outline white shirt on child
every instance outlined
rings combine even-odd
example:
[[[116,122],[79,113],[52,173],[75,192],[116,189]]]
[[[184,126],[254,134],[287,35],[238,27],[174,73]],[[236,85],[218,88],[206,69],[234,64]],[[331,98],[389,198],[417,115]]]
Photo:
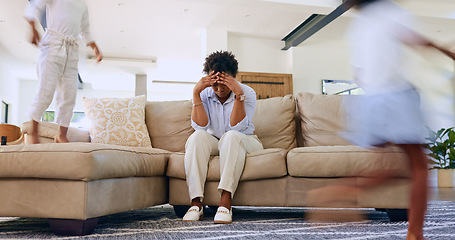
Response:
[[[355,18],[348,35],[352,51],[352,64],[354,68],[355,81],[366,93],[371,95],[405,91],[413,88],[409,82],[406,70],[404,69],[402,48],[404,43],[416,43],[418,38],[412,30],[414,27],[412,16],[406,11],[390,0],[381,0],[369,4],[361,9]]]
[[[72,37],[76,39],[80,36],[83,41],[87,44],[93,41],[90,35],[89,26],[89,19],[87,7],[84,0],[32,0],[28,6],[26,7],[24,15],[27,20],[38,22],[45,8],[46,8],[46,18],[47,28],[51,29],[64,35]]]

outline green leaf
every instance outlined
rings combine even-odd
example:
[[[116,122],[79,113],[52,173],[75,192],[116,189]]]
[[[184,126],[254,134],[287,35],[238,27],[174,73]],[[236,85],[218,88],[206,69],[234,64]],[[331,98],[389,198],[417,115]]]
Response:
[[[453,145],[455,142],[455,133],[454,131],[450,131],[449,133],[448,131],[448,139],[450,144]]]
[[[429,154],[430,157],[435,159],[436,160],[441,161],[441,157],[439,155],[432,153]]]
[[[430,159],[429,162],[431,164],[436,165],[440,165],[440,163]]]
[[[441,128],[440,130],[436,132],[436,138],[441,138],[444,134],[442,133],[446,131],[446,129],[442,128]]]

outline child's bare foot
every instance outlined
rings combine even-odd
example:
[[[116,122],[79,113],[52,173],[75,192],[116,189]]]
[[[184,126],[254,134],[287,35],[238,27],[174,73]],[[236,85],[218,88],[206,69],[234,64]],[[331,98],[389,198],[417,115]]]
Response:
[[[40,143],[38,134],[34,134],[30,133],[29,135],[28,133],[29,143],[32,144],[38,144]]]
[[[59,126],[58,132],[54,139],[54,142],[57,143],[69,143],[69,141],[67,137],[68,127]]]
[[[32,129],[28,134],[28,138],[30,139],[30,143],[33,144],[39,144],[39,133],[38,135],[39,123],[37,121],[33,120],[32,121]]]
[[[314,223],[331,222],[363,222],[368,221],[366,214],[359,210],[355,209],[335,209],[337,210],[330,209],[320,208],[318,209],[313,209],[305,211],[304,218],[306,221]]]
[[[406,239],[407,240],[428,240],[422,236],[424,235],[422,235],[418,236],[410,232],[408,232]]]
[[[65,135],[64,137],[60,136],[56,136],[54,139],[54,142],[57,143],[69,143],[69,141],[67,137]]]
[[[307,194],[306,198],[306,202],[309,206],[332,207],[355,207],[357,204],[357,196],[361,188],[355,186],[333,185],[332,186],[328,186],[311,190]]]

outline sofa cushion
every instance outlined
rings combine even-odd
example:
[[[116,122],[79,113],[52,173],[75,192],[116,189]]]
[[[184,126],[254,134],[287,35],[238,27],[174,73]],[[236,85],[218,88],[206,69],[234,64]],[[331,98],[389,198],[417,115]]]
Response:
[[[317,95],[305,92],[297,93],[296,101],[301,120],[301,127],[305,146],[318,146],[341,145],[350,145],[350,143],[338,135],[340,131],[345,130],[345,114],[342,101],[345,98],[350,96],[330,95]]]
[[[50,139],[49,143],[50,142],[53,142],[56,135],[57,135],[59,126],[57,124],[49,122],[40,122],[39,125],[38,131],[38,135],[41,137]],[[67,136],[70,142],[90,142],[90,135],[88,130],[86,129],[77,128],[69,126]],[[32,121],[24,122],[21,126],[21,130],[24,134],[28,134],[32,129]],[[26,142],[27,144],[27,139]]]
[[[354,146],[317,146],[315,147],[302,147],[296,148],[290,151],[287,156],[287,162],[289,175],[295,177],[317,177],[321,178],[325,177],[329,178],[336,177],[369,177],[374,172],[381,170],[397,170],[397,177],[410,177],[410,171],[409,164],[405,153],[397,147],[392,147],[380,148],[369,150]]]
[[[240,181],[264,179],[281,177],[287,175],[287,171],[285,157],[287,151],[282,149],[275,148],[271,149],[265,149],[247,154],[244,169]],[[186,176],[184,166],[184,153],[173,153],[170,157],[166,175],[173,178],[186,179]],[[209,162],[207,181],[220,181],[220,165],[219,156],[212,156]]]
[[[145,105],[146,99],[145,95],[129,98],[89,98],[83,97],[83,102],[86,116],[91,122],[89,130],[91,138],[91,142],[96,143],[112,144],[124,146],[132,146],[151,147],[150,139],[147,128],[145,124]]]
[[[195,131],[191,126],[191,119],[192,103],[189,99],[183,101],[174,101],[152,102],[147,102],[145,108],[146,118],[146,124],[154,147],[174,152],[184,152],[186,140]]]
[[[69,144],[59,143],[20,145],[5,146],[0,148],[0,178],[32,178],[53,179],[82,180],[86,181],[111,178],[132,177],[163,176],[165,171],[170,152],[163,150],[151,148],[131,147],[104,144],[84,143],[78,143],[74,142]]]
[[[266,148],[280,148],[289,150],[297,146],[296,143],[295,133],[296,129],[295,126],[295,113],[296,109],[294,96],[290,95],[285,95],[287,96],[257,100],[255,111],[253,118],[253,123],[255,127],[255,133],[261,141],[265,149]]]

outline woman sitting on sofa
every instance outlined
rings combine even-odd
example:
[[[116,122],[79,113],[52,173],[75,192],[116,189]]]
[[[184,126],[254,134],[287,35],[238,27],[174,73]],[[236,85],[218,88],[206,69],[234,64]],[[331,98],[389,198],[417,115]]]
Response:
[[[263,149],[262,144],[253,133],[254,129],[252,120],[256,103],[256,94],[253,89],[239,82],[235,79],[238,69],[238,63],[233,53],[224,51],[218,51],[211,54],[206,58],[203,71],[207,75],[199,80],[193,90],[192,127],[196,130],[188,139],[185,146],[186,153],[184,158],[186,177],[191,202],[191,206],[182,221],[197,221],[203,219],[203,210],[202,203],[210,156],[219,154],[220,160],[220,182],[218,188],[221,198],[217,212],[214,218],[214,223],[232,223],[231,201],[238,185],[239,180],[244,168],[246,154]]]

